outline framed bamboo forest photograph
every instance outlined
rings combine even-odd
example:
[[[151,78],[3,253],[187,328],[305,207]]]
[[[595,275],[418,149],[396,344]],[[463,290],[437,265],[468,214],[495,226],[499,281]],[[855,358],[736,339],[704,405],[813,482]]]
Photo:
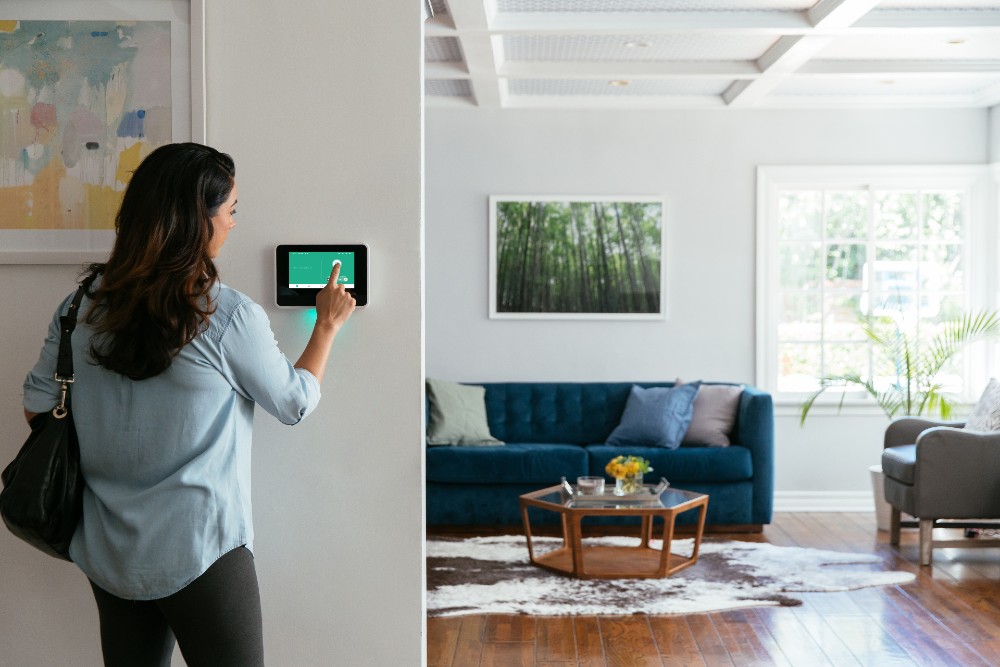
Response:
[[[665,247],[664,200],[658,197],[622,196],[490,196],[490,319],[663,319],[665,315]]]

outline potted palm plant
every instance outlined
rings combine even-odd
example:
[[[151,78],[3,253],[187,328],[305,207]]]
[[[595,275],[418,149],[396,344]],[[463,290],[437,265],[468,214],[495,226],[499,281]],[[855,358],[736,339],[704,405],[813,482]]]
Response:
[[[861,324],[864,334],[874,345],[876,354],[894,370],[895,380],[887,383],[854,372],[820,377],[820,387],[809,395],[800,407],[800,425],[804,423],[816,400],[829,389],[840,388],[842,392],[838,408],[842,407],[847,391],[855,387],[862,389],[873,398],[890,419],[900,415],[913,416],[932,415],[949,420],[955,406],[955,400],[945,392],[939,377],[942,371],[960,350],[973,342],[1000,335],[1000,312],[989,310],[983,310],[977,313],[965,314],[945,321],[938,332],[927,342],[921,341],[919,326],[912,330],[905,329],[898,318],[887,316],[862,318]]]
[[[928,341],[922,341],[918,327],[908,330],[901,323],[902,317],[881,316],[865,318],[860,322],[865,335],[873,344],[878,361],[887,363],[894,373],[889,380],[865,377],[855,372],[821,377],[819,388],[807,397],[800,409],[800,426],[804,423],[816,400],[828,390],[839,387],[842,391],[838,408],[842,407],[847,392],[853,388],[861,388],[874,399],[890,420],[897,416],[934,416],[946,420],[951,418],[956,403],[953,396],[944,391],[941,375],[947,365],[961,349],[974,342],[1000,335],[1000,315],[996,311],[984,310],[977,313],[966,314],[944,321],[937,333]],[[880,465],[873,465],[870,469],[875,498],[877,522],[880,530],[889,530],[889,507],[883,496],[883,473]]]

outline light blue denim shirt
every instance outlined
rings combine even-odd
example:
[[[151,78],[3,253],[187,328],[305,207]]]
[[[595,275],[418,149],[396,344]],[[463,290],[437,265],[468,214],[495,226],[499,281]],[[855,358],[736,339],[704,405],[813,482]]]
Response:
[[[215,296],[216,309],[205,332],[183,347],[164,373],[138,382],[93,364],[87,351],[93,330],[84,322],[91,302],[85,298],[73,340],[75,382],[72,386],[72,411],[80,441],[82,471],[86,482],[83,516],[71,542],[70,555],[83,572],[100,587],[117,596],[135,600],[159,599],[178,591],[207,570],[223,554],[242,545],[253,550],[251,498],[251,430],[255,403],[286,424],[296,424],[313,410],[320,398],[319,381],[310,372],[295,368],[278,347],[263,309],[243,294],[219,284]],[[59,385],[54,379],[59,337],[58,315],[66,313],[72,294],[57,309],[38,361],[24,382],[24,407],[31,412],[45,412],[58,403]]]

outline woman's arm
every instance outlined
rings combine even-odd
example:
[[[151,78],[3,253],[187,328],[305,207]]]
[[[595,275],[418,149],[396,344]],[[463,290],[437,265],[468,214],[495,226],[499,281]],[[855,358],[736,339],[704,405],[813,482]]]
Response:
[[[31,412],[24,408],[24,412],[26,420],[30,423],[31,420],[40,413],[37,413]]]
[[[322,381],[332,345],[337,333],[355,310],[356,304],[354,297],[350,295],[342,285],[337,284],[341,266],[337,264],[334,268],[327,284],[317,295],[316,304],[317,320],[310,338],[302,354],[294,366],[309,371],[318,381]]]

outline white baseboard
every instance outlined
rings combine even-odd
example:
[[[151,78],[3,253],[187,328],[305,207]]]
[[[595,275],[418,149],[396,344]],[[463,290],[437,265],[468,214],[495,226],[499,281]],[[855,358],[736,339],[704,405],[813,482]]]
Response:
[[[779,512],[875,512],[872,491],[824,492],[792,491],[775,491],[774,496],[774,511]]]

